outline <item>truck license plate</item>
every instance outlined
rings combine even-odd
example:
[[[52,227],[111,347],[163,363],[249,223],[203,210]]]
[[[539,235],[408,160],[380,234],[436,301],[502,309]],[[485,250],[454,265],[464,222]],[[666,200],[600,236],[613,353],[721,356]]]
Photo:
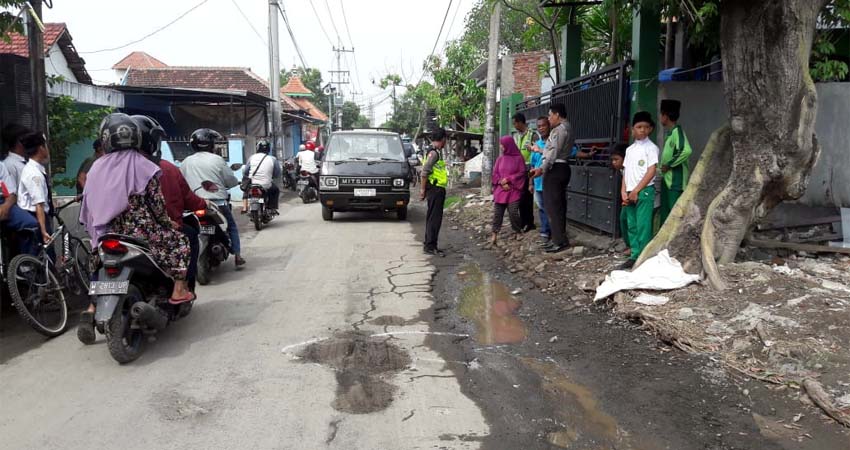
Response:
[[[376,189],[355,189],[354,192],[355,197],[375,197],[376,195]]]
[[[122,295],[127,293],[129,288],[129,280],[123,281],[92,281],[90,288],[89,295],[99,296],[102,295]]]
[[[204,235],[214,235],[215,233],[215,227],[211,226],[201,226],[201,228],[200,233]]]

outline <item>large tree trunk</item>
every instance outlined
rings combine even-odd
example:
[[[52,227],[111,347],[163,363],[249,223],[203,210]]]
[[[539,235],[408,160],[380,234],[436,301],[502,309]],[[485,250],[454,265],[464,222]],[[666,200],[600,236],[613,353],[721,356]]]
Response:
[[[814,131],[817,97],[814,84],[809,74],[809,59],[818,13],[828,0],[726,0],[721,5],[721,40],[725,94],[730,113],[729,127],[716,133],[703,156],[685,193],[658,235],[640,258],[644,260],[665,248],[684,261],[691,271],[703,270],[713,287],[723,289],[724,284],[717,270],[717,263],[732,262],[753,221],[762,217],[781,201],[800,198],[805,191],[810,173],[819,153]],[[722,160],[727,153],[731,153],[731,170],[725,173]],[[717,180],[729,173],[729,178],[723,184]]]

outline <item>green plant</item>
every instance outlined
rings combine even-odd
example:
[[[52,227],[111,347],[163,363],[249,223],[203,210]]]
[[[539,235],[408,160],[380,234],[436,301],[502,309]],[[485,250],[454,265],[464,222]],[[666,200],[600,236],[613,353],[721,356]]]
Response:
[[[17,15],[5,10],[9,8],[22,8],[26,2],[17,0],[0,0],[0,40],[7,42],[10,42],[9,34],[14,33],[23,33],[23,29],[22,22]]]
[[[68,151],[71,146],[86,139],[94,138],[98,132],[97,128],[104,116],[112,112],[112,108],[100,108],[89,110],[81,110],[75,103],[74,99],[68,96],[50,97],[47,107],[48,123],[50,134],[49,146],[51,155],[51,168],[54,174],[63,174],[66,170],[66,163]]]

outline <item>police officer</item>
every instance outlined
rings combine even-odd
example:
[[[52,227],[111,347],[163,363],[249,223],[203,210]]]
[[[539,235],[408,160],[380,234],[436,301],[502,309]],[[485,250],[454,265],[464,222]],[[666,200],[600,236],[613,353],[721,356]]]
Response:
[[[446,133],[444,129],[438,127],[430,136],[432,147],[427,154],[424,161],[421,178],[420,199],[427,200],[426,234],[425,232],[424,250],[426,254],[445,256],[444,252],[438,248],[438,241],[443,215],[443,210],[446,197],[446,189],[448,182],[448,174],[445,162],[441,157],[440,151],[446,144]]]

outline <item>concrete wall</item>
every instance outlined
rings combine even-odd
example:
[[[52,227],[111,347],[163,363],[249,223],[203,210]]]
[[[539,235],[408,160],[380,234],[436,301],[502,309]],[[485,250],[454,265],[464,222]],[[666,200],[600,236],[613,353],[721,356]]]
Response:
[[[808,189],[800,202],[812,206],[837,206],[850,207],[850,83],[818,83],[818,111],[816,131],[822,149],[820,158],[814,167]],[[721,82],[671,82],[661,84],[659,90],[659,100],[672,97],[683,102],[680,122],[686,132],[694,151],[691,161],[691,167],[695,165],[713,131],[728,121],[728,111]],[[660,129],[657,142],[663,144],[663,133]]]
[[[58,44],[54,44],[50,49],[46,58],[45,59],[45,70],[48,75],[62,76],[66,80],[72,82],[78,82],[73,72],[69,67],[67,61],[62,52]]]

